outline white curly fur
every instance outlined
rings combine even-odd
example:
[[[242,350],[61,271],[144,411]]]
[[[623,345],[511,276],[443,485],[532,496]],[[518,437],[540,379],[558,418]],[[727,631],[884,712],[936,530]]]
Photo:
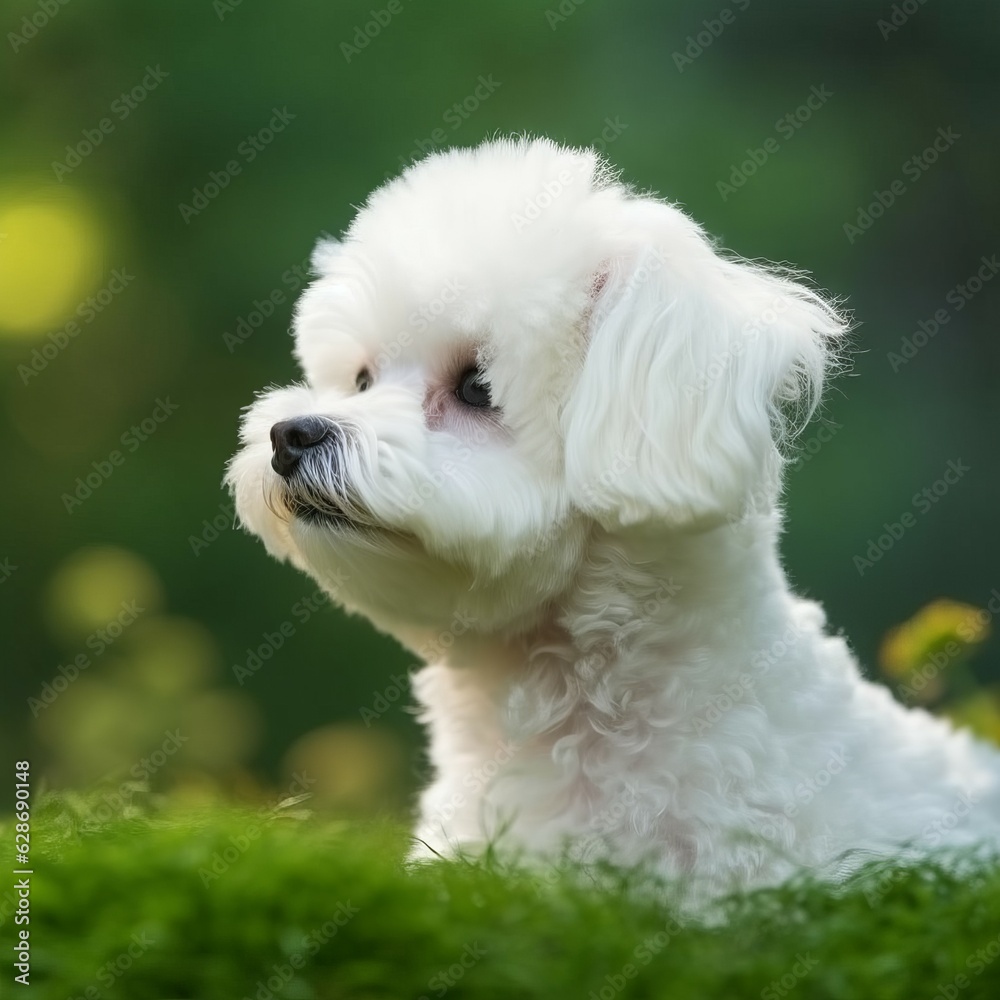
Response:
[[[777,555],[782,448],[813,412],[846,325],[839,311],[788,273],[724,255],[680,209],[625,187],[596,154],[540,140],[510,140],[432,155],[374,193],[340,242],[324,241],[314,258],[319,277],[298,302],[294,335],[305,384],[267,393],[248,411],[228,477],[243,524],[325,586],[342,606],[364,614],[427,661],[413,679],[436,776],[420,798],[419,849],[447,853],[495,840],[531,854],[653,863],[664,875],[700,874],[727,886],[772,882],[803,866],[827,872],[852,857],[989,841],[1000,831],[997,752],[921,710],[907,710],[862,676],[844,640],[827,634],[820,606],[792,595]],[[318,414],[338,429],[335,437],[306,454],[293,476],[282,478],[270,467],[273,423]],[[463,370],[476,366],[489,384],[494,410],[467,406],[454,393]],[[370,389],[354,388],[362,369],[373,375]],[[294,503],[311,507],[312,517],[295,516]]]

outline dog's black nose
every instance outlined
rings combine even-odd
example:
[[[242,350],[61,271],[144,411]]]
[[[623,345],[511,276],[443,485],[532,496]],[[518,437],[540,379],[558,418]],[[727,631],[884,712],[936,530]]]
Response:
[[[284,478],[288,478],[295,470],[303,454],[323,441],[332,433],[333,427],[331,422],[320,417],[310,415],[279,422],[273,425],[270,432],[270,437],[273,449],[271,464],[273,469]]]

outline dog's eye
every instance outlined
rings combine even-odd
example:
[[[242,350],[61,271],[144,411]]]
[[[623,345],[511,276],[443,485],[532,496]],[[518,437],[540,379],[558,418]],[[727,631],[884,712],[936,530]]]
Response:
[[[470,406],[482,408],[492,406],[489,384],[484,380],[482,372],[476,368],[470,368],[461,374],[455,395],[464,403]]]
[[[356,389],[359,393],[367,390],[371,387],[373,380],[370,372],[366,367],[358,373],[356,380]]]

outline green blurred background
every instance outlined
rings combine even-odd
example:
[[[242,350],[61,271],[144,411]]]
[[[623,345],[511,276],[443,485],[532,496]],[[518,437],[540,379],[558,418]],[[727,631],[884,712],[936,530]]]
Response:
[[[884,633],[942,595],[983,609],[1000,583],[995,532],[998,344],[995,329],[1000,282],[956,293],[999,249],[996,57],[1000,9],[995,2],[799,3],[788,0],[467,3],[423,0],[312,3],[7,0],[0,14],[0,340],[5,489],[0,490],[1,742],[4,760],[31,759],[36,780],[71,789],[102,784],[109,804],[160,792],[196,799],[296,792],[295,770],[315,776],[315,802],[346,812],[403,809],[423,770],[420,737],[397,679],[413,662],[366,624],[312,600],[314,585],[235,529],[220,478],[235,445],[239,411],[260,387],[297,378],[286,331],[316,236],[342,231],[371,188],[423,151],[521,131],[602,147],[629,180],[680,202],[728,246],[747,256],[795,262],[850,305],[859,323],[853,373],[838,380],[789,477],[786,562],[797,587],[825,602],[833,627],[844,630],[874,675]],[[982,719],[995,709],[996,645],[986,644],[961,681]],[[940,605],[899,676],[951,639],[966,605]],[[907,511],[915,524],[864,573],[854,559]],[[232,669],[286,622],[283,647],[240,685]],[[952,460],[970,468],[940,499],[915,507],[914,495],[938,481]],[[939,331],[902,364],[889,357],[938,313]],[[889,191],[892,203],[863,230],[858,211]],[[750,150],[769,154],[736,177]]]

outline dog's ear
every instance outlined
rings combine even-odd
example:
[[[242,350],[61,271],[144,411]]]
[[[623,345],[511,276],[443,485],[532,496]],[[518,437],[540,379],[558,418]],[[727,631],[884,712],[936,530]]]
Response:
[[[757,509],[777,497],[783,460],[781,448],[814,413],[837,338],[846,331],[846,323],[833,306],[789,275],[719,255],[699,228],[677,209],[658,203],[644,202],[654,223],[634,255],[614,260],[594,278],[587,357],[564,414],[568,492],[575,505],[611,528],[655,518],[677,526],[708,524],[745,514],[749,500]]]

